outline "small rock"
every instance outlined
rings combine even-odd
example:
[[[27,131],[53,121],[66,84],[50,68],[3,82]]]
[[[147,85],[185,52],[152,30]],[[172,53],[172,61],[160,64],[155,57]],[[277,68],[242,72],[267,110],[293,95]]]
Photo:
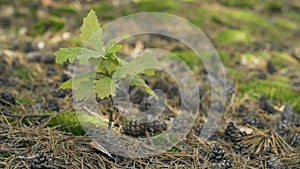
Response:
[[[72,76],[66,73],[62,73],[61,78],[61,82],[64,82],[68,81],[71,77]]]
[[[266,69],[267,67],[267,71],[269,74],[273,74],[277,72],[275,71],[277,71],[275,66],[273,62],[269,61],[268,60],[267,65]]]
[[[42,53],[38,51],[33,51],[35,52],[30,52],[26,54],[26,57],[29,62],[39,62],[41,59],[43,54]]]
[[[41,41],[37,43],[37,48],[39,49],[43,49],[45,47],[45,43],[42,41]]]
[[[0,74],[2,74],[6,72],[7,70],[8,62],[7,64],[6,60],[4,60],[1,56],[0,58]]]
[[[51,64],[55,63],[55,59],[53,55],[52,55],[46,54],[48,55],[43,55],[41,59],[41,62],[45,64]]]
[[[46,74],[47,77],[51,77],[57,75],[57,71],[53,68],[48,68]]]

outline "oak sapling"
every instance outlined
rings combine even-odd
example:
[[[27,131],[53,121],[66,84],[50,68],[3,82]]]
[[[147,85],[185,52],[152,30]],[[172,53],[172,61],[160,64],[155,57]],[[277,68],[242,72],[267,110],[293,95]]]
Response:
[[[151,76],[155,75],[155,70],[158,66],[158,62],[156,58],[146,53],[143,54],[128,62],[117,56],[117,52],[123,47],[118,42],[129,37],[125,35],[120,39],[116,39],[110,40],[105,46],[102,38],[103,36],[103,31],[101,26],[94,11],[92,9],[83,20],[83,24],[81,27],[80,40],[86,45],[77,47],[61,48],[53,54],[56,56],[56,63],[61,64],[67,62],[74,63],[75,59],[80,64],[91,63],[94,67],[94,71],[83,74],[77,75],[62,84],[59,88],[66,89],[74,88],[74,96],[75,100],[80,100],[90,98],[94,92],[101,99],[109,98],[112,106],[113,106],[113,98],[116,94],[118,87],[118,82],[123,79],[127,79],[130,80],[130,85],[143,87],[150,95],[157,97],[153,91],[140,76],[144,75]],[[108,126],[110,128],[112,120],[112,112],[111,112]]]

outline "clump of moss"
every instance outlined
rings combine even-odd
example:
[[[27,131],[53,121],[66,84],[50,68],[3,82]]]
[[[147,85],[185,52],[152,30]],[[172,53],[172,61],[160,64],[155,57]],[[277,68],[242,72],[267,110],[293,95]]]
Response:
[[[41,34],[39,35],[46,33],[44,32],[51,31],[56,32],[60,30],[64,27],[64,24],[60,18],[56,17],[48,17],[50,18],[46,18],[39,21],[34,24],[34,30],[35,32],[33,33]]]
[[[87,115],[87,114],[72,112],[62,112],[51,118],[47,126],[51,127],[58,126],[59,126],[59,130],[76,135],[84,135],[85,133],[85,128],[89,128],[97,125],[101,126],[105,126],[108,124],[102,119],[96,119],[95,117]]]
[[[250,42],[252,41],[252,37],[246,33],[247,32],[240,30],[229,29],[222,31],[216,38],[216,42],[223,43],[238,43],[243,42],[245,43]]]
[[[58,6],[54,8],[51,10],[50,11],[51,14],[57,16],[61,16],[67,14],[73,14],[77,12],[77,11],[74,7],[65,5],[60,5],[62,6]]]
[[[232,7],[247,8],[251,8],[256,7],[254,6],[258,4],[262,2],[258,0],[249,0],[245,1],[235,0],[218,0],[218,2],[224,5]]]
[[[65,132],[72,133],[75,135],[84,135],[85,133],[84,129],[82,127],[79,122],[75,112],[63,112],[65,113],[60,113],[55,116],[52,118],[51,119],[48,124],[49,127],[59,126],[59,128],[58,129]]]
[[[137,1],[136,1],[138,8],[139,8],[143,11],[148,12],[154,12],[152,11],[161,12],[172,11],[177,9],[180,5],[179,3],[178,5],[178,1],[168,0],[160,1],[158,4],[157,1],[147,0],[139,0]]]
[[[11,156],[11,152],[9,151],[0,151],[0,159],[3,158],[7,158]]]
[[[23,80],[27,80],[32,78],[33,75],[32,74],[30,70],[26,68],[18,68],[14,70],[13,75]]]
[[[283,103],[287,102],[291,104],[296,112],[300,112],[300,100],[299,93],[293,90],[291,86],[286,82],[284,82],[288,79],[284,78],[283,79],[283,80],[278,79],[276,80],[272,79],[264,80],[257,80],[244,83],[240,85],[240,91],[245,94],[249,94],[250,96],[254,98],[258,98],[262,95],[264,95],[269,98],[271,98],[281,103]]]
[[[201,64],[199,57],[192,51],[190,50],[186,50],[188,51],[174,51],[173,54],[181,59],[191,68],[192,68],[197,65]]]

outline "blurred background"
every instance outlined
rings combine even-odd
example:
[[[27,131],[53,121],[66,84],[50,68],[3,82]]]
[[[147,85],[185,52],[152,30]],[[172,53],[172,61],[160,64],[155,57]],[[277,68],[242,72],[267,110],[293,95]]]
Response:
[[[300,101],[298,96],[300,83],[298,70],[300,57],[300,2],[296,0],[251,0],[247,1],[231,0],[166,0],[162,1],[154,0],[102,0],[98,1],[94,0],[22,0],[0,0],[0,46],[1,50],[5,49],[9,55],[13,52],[30,60],[39,59],[40,54],[44,60],[53,59],[51,55],[60,47],[74,46],[80,43],[77,37],[82,19],[91,8],[95,10],[102,24],[109,22],[123,16],[140,12],[160,12],[173,14],[183,18],[194,24],[206,34],[212,42],[217,50],[223,63],[226,67],[227,75],[234,79],[239,85],[240,92],[256,97],[262,93],[281,102],[288,100],[300,111],[300,105],[295,104]],[[183,50],[176,45],[166,42],[161,38],[159,43],[153,42],[142,45],[167,48],[186,61],[189,66],[200,65],[195,59],[191,50]],[[12,71],[13,75],[24,77],[32,76],[26,68],[21,67]]]

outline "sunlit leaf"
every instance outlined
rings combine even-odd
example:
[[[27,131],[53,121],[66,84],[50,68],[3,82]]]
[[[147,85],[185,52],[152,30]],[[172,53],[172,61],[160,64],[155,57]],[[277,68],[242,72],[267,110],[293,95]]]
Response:
[[[63,64],[63,63],[68,61],[68,60],[72,63],[79,56],[81,49],[82,48],[77,47],[75,48],[60,48],[59,51],[55,52],[54,54],[56,57],[56,63]]]
[[[83,24],[80,30],[81,30],[81,32],[80,37],[83,42],[86,42],[85,46],[94,50],[99,51],[103,51],[102,32],[101,26],[98,20],[94,10],[90,10],[90,11],[87,16],[83,20]]]
[[[144,73],[146,69],[151,69],[158,68],[158,62],[156,58],[147,53],[145,53],[145,54],[135,59],[128,63],[125,63],[118,68],[114,74],[114,77],[119,78],[124,78],[128,75],[134,75],[132,76],[142,73]],[[147,72],[148,74],[152,74],[153,73]]]
[[[98,96],[99,97],[102,99],[106,97],[113,96],[115,96],[116,92],[116,90],[118,86],[110,77],[105,77],[97,79],[96,78],[95,85],[95,92]]]
[[[130,82],[130,85],[133,86],[139,86],[144,88],[148,94],[152,95],[153,96],[157,97],[157,96],[154,92],[146,83],[143,79],[137,76],[136,76],[132,78]]]

